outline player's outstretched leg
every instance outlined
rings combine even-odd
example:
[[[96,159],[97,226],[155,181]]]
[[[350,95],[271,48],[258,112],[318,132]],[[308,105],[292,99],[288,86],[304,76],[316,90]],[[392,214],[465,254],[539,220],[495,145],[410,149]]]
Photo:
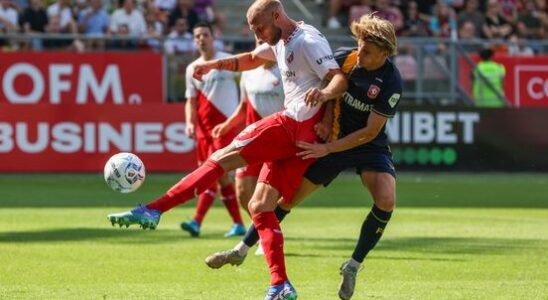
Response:
[[[289,281],[286,281],[281,284],[273,286],[270,287],[264,300],[293,300],[297,299],[297,294],[294,288]]]
[[[128,227],[133,224],[139,224],[140,228],[154,230],[158,225],[161,216],[161,212],[157,210],[150,209],[143,205],[139,205],[138,207],[130,211],[119,213],[111,214],[106,217],[111,222],[113,226],[117,223],[120,227],[124,226]]]
[[[156,228],[159,222],[159,215],[171,209],[176,206],[189,201],[204,191],[218,180],[225,172],[222,166],[216,161],[209,159],[194,171],[186,176],[168,190],[164,195],[145,206],[141,206],[129,212],[119,213],[108,215],[107,219],[114,224],[130,225],[139,223],[146,228]],[[234,167],[239,167],[239,161],[237,161]]]

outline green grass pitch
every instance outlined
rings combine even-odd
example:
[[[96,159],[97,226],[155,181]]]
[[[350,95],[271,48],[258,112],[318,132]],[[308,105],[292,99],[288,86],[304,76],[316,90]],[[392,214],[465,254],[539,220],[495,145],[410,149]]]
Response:
[[[201,238],[195,239],[180,231],[178,223],[193,216],[195,201],[165,214],[157,231],[143,231],[137,228],[112,228],[105,218],[108,213],[126,210],[141,202],[146,202],[161,193],[177,180],[180,176],[150,173],[143,187],[133,194],[123,195],[110,191],[99,174],[75,174],[0,175],[0,299],[263,299],[268,283],[268,273],[264,258],[250,254],[242,266],[210,270],[203,262],[207,254],[232,247],[239,239],[226,239],[221,236],[230,227],[230,219],[218,202],[204,221]],[[399,175],[397,192],[398,206],[377,248],[371,252],[358,276],[355,299],[548,299],[548,174],[421,174],[407,173]],[[339,279],[338,268],[352,253],[362,220],[369,210],[371,199],[355,175],[340,177],[331,187],[316,193],[291,213],[283,224],[288,273],[299,294],[299,299],[336,299]]]

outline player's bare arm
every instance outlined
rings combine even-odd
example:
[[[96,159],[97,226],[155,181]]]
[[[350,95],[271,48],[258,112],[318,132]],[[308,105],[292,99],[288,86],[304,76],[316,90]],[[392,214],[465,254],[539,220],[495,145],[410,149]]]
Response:
[[[382,129],[388,118],[387,117],[372,111],[368,118],[366,127],[356,131],[334,142],[322,144],[313,144],[300,141],[297,142],[297,146],[305,150],[296,154],[300,156],[304,159],[322,157],[334,152],[339,152],[347,150],[369,142],[377,136]]]
[[[333,111],[334,105],[333,101],[328,101],[326,104],[323,117],[322,118],[321,122],[318,123],[314,125],[314,129],[317,136],[326,142],[330,142],[331,141],[331,137],[333,120]]]
[[[304,99],[305,103],[309,106],[314,106],[328,101],[336,98],[342,95],[346,91],[348,87],[348,83],[346,77],[343,72],[339,69],[334,69],[329,72],[326,76],[325,80],[328,80],[329,82],[326,87],[322,89],[316,88],[312,88],[307,91]]]
[[[244,53],[220,59],[208,61],[196,64],[194,70],[193,77],[198,80],[201,80],[202,76],[208,73],[214,69],[232,71],[242,71],[251,70],[256,68],[264,64],[268,60],[257,54],[253,52]]]
[[[186,122],[185,127],[185,134],[189,137],[193,138],[195,135],[195,125],[197,106],[197,99],[194,97],[189,97],[186,102],[185,105],[185,118]]]

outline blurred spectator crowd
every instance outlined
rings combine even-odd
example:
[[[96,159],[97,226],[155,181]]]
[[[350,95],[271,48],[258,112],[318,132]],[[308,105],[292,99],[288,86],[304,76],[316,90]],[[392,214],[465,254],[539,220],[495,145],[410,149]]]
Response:
[[[548,6],[546,0],[421,0],[415,1],[393,0],[326,0],[328,12],[326,26],[331,29],[338,29],[359,19],[361,15],[376,11],[376,15],[391,21],[395,26],[398,36],[409,37],[435,37],[456,39],[472,44],[482,40],[498,40],[501,45],[524,40],[542,40],[548,38]],[[521,51],[534,51],[530,49],[517,49]],[[315,1],[321,4],[325,1]]]
[[[216,12],[213,0],[51,0],[0,0],[0,33],[15,34],[19,37],[24,35],[27,39],[5,37],[0,39],[0,47],[10,50],[23,49],[41,50],[46,49],[71,49],[81,51],[85,49],[116,49],[120,50],[139,49],[151,49],[160,50],[161,45],[160,38],[168,38],[161,49],[171,54],[193,52],[195,48],[192,37],[192,28],[197,22],[205,21],[214,24],[217,36],[221,35],[224,20],[222,15]],[[66,38],[67,34],[71,36],[83,36],[86,38]],[[222,43],[218,40],[216,46],[222,47]],[[42,39],[43,34],[47,34],[48,39]]]
[[[71,48],[76,50],[93,49],[146,49],[161,50],[171,54],[193,52],[195,48],[192,38],[192,28],[197,22],[206,21],[214,25],[216,38],[221,38],[225,22],[241,22],[241,20],[225,20],[225,16],[218,11],[213,0],[0,0],[0,33],[16,34],[27,38],[0,37],[0,47],[7,49],[64,49]],[[375,12],[378,16],[388,19],[395,25],[398,35],[404,37],[435,37],[455,39],[477,45],[480,40],[493,40],[517,42],[525,40],[544,40],[548,38],[548,9],[547,0],[425,0],[415,1],[393,0],[300,0],[304,2],[313,2],[325,8],[324,26],[330,29],[343,29],[364,14]],[[509,51],[518,51],[525,54],[535,52],[534,47],[523,46]],[[78,35],[86,38],[74,38],[54,39],[67,34]],[[241,36],[250,37],[247,26],[243,24]],[[236,43],[233,50],[247,50],[245,42],[241,49]],[[219,39],[215,47],[224,48]],[[44,33],[48,34],[48,39],[39,38]]]

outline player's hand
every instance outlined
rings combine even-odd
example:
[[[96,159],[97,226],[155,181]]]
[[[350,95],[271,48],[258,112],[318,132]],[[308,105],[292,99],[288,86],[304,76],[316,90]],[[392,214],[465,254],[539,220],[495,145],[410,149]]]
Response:
[[[194,124],[186,123],[185,128],[185,133],[188,137],[193,138],[194,138],[195,134],[195,128]]]
[[[198,63],[194,66],[193,77],[196,79],[200,81],[202,81],[202,77],[208,73],[213,69],[214,69],[215,63],[209,62],[201,62],[203,63]]]
[[[307,106],[313,107],[326,101],[324,93],[320,89],[316,88],[309,88],[305,94],[304,100]]]
[[[331,124],[327,124],[322,121],[323,122],[316,123],[314,126],[314,128],[316,135],[324,141],[326,142],[330,142],[331,140]]]
[[[313,144],[302,141],[298,141],[297,146],[303,149],[304,149],[304,151],[298,152],[297,155],[298,156],[302,157],[302,159],[317,158],[325,156],[329,154],[330,153],[328,148],[326,144],[319,144],[317,143]]]
[[[212,131],[212,137],[214,138],[218,138],[223,135],[227,133],[228,129],[228,127],[224,122],[215,126]]]

